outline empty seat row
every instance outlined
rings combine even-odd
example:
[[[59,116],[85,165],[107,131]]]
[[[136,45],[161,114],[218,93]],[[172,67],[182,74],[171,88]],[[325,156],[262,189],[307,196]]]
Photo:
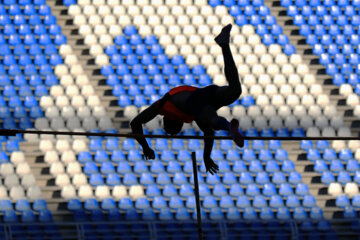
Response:
[[[359,194],[359,188],[357,184],[352,182],[346,183],[344,189],[343,188],[340,183],[333,182],[335,183],[330,183],[328,187],[328,194],[333,195],[331,196],[336,196],[340,195],[345,194],[351,197]]]
[[[79,121],[81,120],[77,117],[73,117],[67,120],[62,118],[63,117],[55,117],[50,120],[50,124],[47,118],[37,118],[35,121],[35,128],[38,129],[42,130],[52,128],[50,129],[66,131],[68,130],[66,129],[79,130],[83,131],[84,129],[88,131],[90,130],[99,129],[105,130],[109,129],[113,129],[113,127],[111,119],[107,116],[102,116],[97,122],[96,118],[92,117],[93,116],[88,116],[82,120],[82,122]],[[31,126],[27,127],[30,128]]]
[[[29,187],[25,190],[21,185],[16,185],[18,186],[12,186],[9,191],[3,186],[0,187],[0,193],[1,199],[7,199],[9,198],[13,200],[27,199],[32,200],[40,199],[42,196],[41,190],[37,185],[33,185]]]

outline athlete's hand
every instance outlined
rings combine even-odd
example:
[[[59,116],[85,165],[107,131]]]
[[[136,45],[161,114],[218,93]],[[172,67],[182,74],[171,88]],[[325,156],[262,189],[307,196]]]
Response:
[[[210,158],[206,158],[208,159],[204,159],[205,166],[206,168],[206,172],[210,172],[212,175],[216,173],[217,173],[217,172],[219,169],[218,165]]]
[[[155,155],[154,151],[150,148],[147,148],[143,150],[144,154],[146,160],[153,159],[155,159]]]

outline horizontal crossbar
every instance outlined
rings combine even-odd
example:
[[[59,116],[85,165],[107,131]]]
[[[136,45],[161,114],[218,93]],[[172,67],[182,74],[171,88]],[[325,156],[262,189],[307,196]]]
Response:
[[[153,138],[179,139],[204,139],[211,138],[217,140],[223,140],[227,139],[230,140],[233,138],[230,136],[204,136],[182,135],[146,135],[127,133],[102,133],[84,132],[50,131],[28,130],[6,129],[0,129],[0,136],[14,136],[17,134],[37,134],[44,135],[42,134],[51,135],[61,135],[84,136],[88,136],[111,137],[134,138],[140,137]],[[331,141],[338,140],[347,140],[345,141],[354,140],[360,140],[360,137],[254,137],[244,136],[244,140],[270,140],[291,141],[312,140],[310,141],[327,140]]]

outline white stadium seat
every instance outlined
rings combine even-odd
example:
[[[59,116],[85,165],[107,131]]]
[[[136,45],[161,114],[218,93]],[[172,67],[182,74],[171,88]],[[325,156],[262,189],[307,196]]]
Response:
[[[269,105],[270,101],[269,103],[269,99],[268,96],[264,95],[259,95],[256,99],[256,104],[262,107],[263,106]]]
[[[244,116],[246,115],[246,111],[244,106],[240,105],[236,105],[236,107],[235,105],[233,109],[232,107],[232,115],[235,117],[233,118],[239,119]]]
[[[246,116],[242,116],[239,120],[239,125],[241,129],[246,130],[250,128],[252,128],[252,122],[250,117]]]
[[[81,186],[80,186],[78,191],[78,195],[81,199],[85,199],[92,198],[93,196],[93,190],[91,186],[89,185],[83,185]]]
[[[298,121],[296,117],[292,115],[288,116],[285,119],[285,120],[284,124],[286,128],[290,129],[294,129],[298,127]]]
[[[254,127],[259,131],[263,130],[264,129],[268,126],[267,121],[267,120],[264,116],[260,116],[254,119]]]
[[[16,201],[22,199],[26,199],[24,188],[21,186],[14,186],[10,189],[10,193],[9,195],[12,200]]]
[[[16,174],[18,174],[20,176],[26,175],[31,173],[31,170],[29,164],[26,162],[21,162],[23,163],[19,163],[16,167]]]
[[[72,183],[75,187],[79,188],[81,186],[88,184],[87,178],[85,174],[83,173],[79,173],[72,176]]]
[[[61,154],[61,158],[60,156],[62,162],[66,164],[68,164],[68,163],[76,161],[76,156],[74,152],[75,151],[69,150],[65,151],[64,150]]]
[[[343,149],[346,149],[347,147],[346,142],[342,140],[337,140],[333,141],[331,146],[334,150],[335,149],[336,152],[338,152]]]
[[[307,129],[306,132],[306,136],[309,137],[320,137],[320,130],[316,127],[311,127]]]
[[[128,196],[127,192],[127,188],[123,185],[117,185],[113,187],[112,195],[115,200],[120,200],[118,199],[124,198]]]
[[[10,156],[10,160],[14,165],[18,165],[18,164],[23,162],[25,161],[25,157],[24,152],[20,151],[16,151],[12,152]]]
[[[350,130],[347,126],[343,126],[339,128],[337,132],[337,136],[340,137],[352,137],[352,135]]]
[[[73,176],[73,175],[81,173],[82,171],[80,163],[76,161],[73,161],[68,164],[66,168],[66,172],[71,176]]]
[[[349,141],[348,142],[348,147],[352,152],[356,152],[359,148],[360,150],[360,141],[356,140],[351,140]]]
[[[52,164],[51,162],[50,169],[50,174],[55,175],[57,175],[65,172],[64,165],[60,162],[53,162]]]
[[[304,105],[298,105],[294,107],[293,112],[294,116],[297,116],[295,117],[300,118],[306,115],[307,113],[306,114],[306,109]]]
[[[9,189],[15,186],[19,186],[20,184],[18,176],[15,174],[10,174],[12,175],[7,175],[4,179],[4,185]]]
[[[73,150],[78,153],[78,152],[85,151],[88,149],[86,142],[82,139],[76,139],[73,141],[72,148]]]
[[[253,106],[249,106],[247,110],[247,114],[246,115],[252,118],[253,119],[254,119],[260,116],[261,114],[261,110],[259,106],[251,105]],[[241,116],[240,117],[241,119]]]
[[[273,128],[271,129],[276,130],[283,127],[283,123],[281,118],[278,116],[272,116],[271,118],[270,116],[269,123],[270,128]]]
[[[99,185],[101,186],[97,186],[95,190],[95,197],[100,200],[102,200],[106,198],[110,198],[111,197],[110,192],[110,190],[108,186],[104,185]]]
[[[21,177],[21,185],[26,189],[27,189],[32,186],[36,185],[36,180],[33,174],[27,174],[22,176]]]
[[[55,184],[58,186],[62,187],[66,186],[70,184],[70,179],[68,175],[64,173],[57,175],[55,179]]]
[[[265,117],[269,118],[276,115],[276,109],[275,107],[271,105],[266,105],[268,106],[264,106],[262,113]]]
[[[316,118],[320,116],[322,116],[321,108],[317,105],[310,105],[308,108],[308,115],[312,117],[312,118]]]
[[[69,185],[62,187],[61,192],[61,197],[65,199],[71,199],[76,198],[76,190],[74,186],[69,184]]]
[[[144,196],[144,191],[143,186],[139,185],[132,185],[129,190],[129,195],[132,199],[136,199]]]
[[[281,105],[283,106],[279,106],[278,111],[278,115],[284,119],[288,116],[292,115],[291,114],[291,110],[290,107],[286,105]]]
[[[313,125],[313,120],[310,116],[306,115],[300,118],[300,123],[299,121],[300,126],[306,130],[307,130],[311,127],[315,125]]]
[[[6,186],[0,185],[0,199],[7,200],[9,198],[7,190],[5,187]]]
[[[344,189],[344,193],[351,197],[352,197],[359,194],[359,188],[357,184],[358,183],[353,182],[349,182],[347,183],[346,184]]]
[[[336,135],[335,130],[331,127],[324,127],[322,130],[322,137],[336,137]]]
[[[337,182],[333,182],[329,184],[328,190],[328,194],[332,195],[333,196],[338,196],[342,194],[343,194],[343,192],[341,184]]]

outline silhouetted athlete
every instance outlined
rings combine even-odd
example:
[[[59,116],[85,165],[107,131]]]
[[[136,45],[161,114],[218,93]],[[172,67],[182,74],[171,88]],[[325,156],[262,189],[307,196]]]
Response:
[[[225,71],[225,75],[229,85],[225,86],[210,85],[203,88],[199,88],[190,86],[181,86],[173,88],[160,99],[136,116],[130,123],[133,133],[138,134],[143,134],[142,124],[146,123],[156,117],[158,114],[163,115],[164,129],[166,133],[174,135],[180,132],[184,122],[189,123],[195,121],[199,127],[204,132],[204,136],[214,136],[214,130],[228,130],[233,139],[239,147],[243,147],[244,143],[243,136],[238,132],[239,124],[238,120],[232,119],[230,123],[223,117],[217,115],[216,111],[220,108],[231,104],[238,99],[242,91],[237,69],[229,45],[230,39],[231,23],[223,28],[221,32],[214,40],[222,49],[224,59]],[[212,174],[217,172],[219,168],[210,157],[213,145],[214,139],[204,138],[205,145],[203,157],[206,169]],[[147,142],[144,137],[135,138],[142,147],[146,159],[155,159],[154,151],[149,147]]]

